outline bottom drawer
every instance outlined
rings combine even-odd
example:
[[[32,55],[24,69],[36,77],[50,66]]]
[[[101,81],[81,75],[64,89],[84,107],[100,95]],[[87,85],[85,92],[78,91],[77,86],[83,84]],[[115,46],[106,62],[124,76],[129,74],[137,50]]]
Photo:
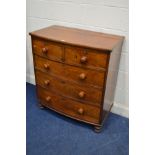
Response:
[[[56,111],[60,113],[76,119],[87,122],[94,124],[93,123],[97,124],[99,123],[100,109],[98,107],[92,106],[75,101],[67,98],[62,97],[58,95],[39,86],[37,86],[37,91],[39,100],[40,100],[43,105]]]

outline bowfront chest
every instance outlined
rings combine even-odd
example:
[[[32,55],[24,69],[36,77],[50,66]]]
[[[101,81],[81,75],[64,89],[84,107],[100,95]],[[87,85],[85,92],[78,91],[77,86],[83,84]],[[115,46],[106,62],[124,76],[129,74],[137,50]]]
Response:
[[[52,26],[36,31],[30,33],[32,40],[32,46],[34,66],[36,84],[38,100],[40,107],[46,107],[59,113],[65,116],[84,122],[91,124],[95,126],[95,131],[99,132],[106,118],[112,107],[113,103],[116,84],[122,45],[124,37],[120,36],[112,35],[96,32],[78,29],[59,26]]]

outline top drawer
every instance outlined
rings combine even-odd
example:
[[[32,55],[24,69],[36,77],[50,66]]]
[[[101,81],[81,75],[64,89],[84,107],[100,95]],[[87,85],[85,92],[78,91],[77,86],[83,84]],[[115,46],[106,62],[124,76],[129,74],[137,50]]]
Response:
[[[38,55],[43,57],[48,58],[52,60],[60,61],[62,60],[63,50],[63,46],[61,44],[53,42],[40,39],[36,38],[34,38],[33,41],[33,52]]]
[[[108,54],[101,52],[103,53],[96,51],[98,50],[93,50],[81,48],[69,46],[68,46],[66,47],[65,48],[65,62],[69,64],[72,64],[78,66],[87,67],[91,68],[98,69],[106,68],[108,59]]]

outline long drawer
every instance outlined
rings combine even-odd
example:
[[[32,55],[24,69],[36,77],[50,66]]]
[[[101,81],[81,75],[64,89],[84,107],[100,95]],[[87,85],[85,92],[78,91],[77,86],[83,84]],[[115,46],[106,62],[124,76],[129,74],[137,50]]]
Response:
[[[79,102],[66,98],[56,94],[55,93],[51,91],[47,91],[47,90],[39,86],[37,88],[37,92],[39,100],[43,103],[42,104],[49,108],[53,109],[58,112],[60,113],[76,119],[81,120],[92,123],[99,123],[100,109],[98,107],[90,106],[92,105],[83,104]]]
[[[43,58],[36,55],[34,55],[34,64],[36,69],[40,70],[49,74],[53,74],[60,77],[65,78],[68,80],[71,80],[75,82],[81,83],[83,85],[90,85],[96,87],[103,87],[104,83],[105,72],[103,70],[103,72],[92,70],[81,68],[64,64],[62,63],[51,61]]]
[[[93,104],[100,105],[102,97],[102,90],[97,89],[88,87],[86,87],[76,84],[69,83],[64,80],[60,79],[57,77],[50,76],[47,74],[36,70],[36,83],[41,86],[47,88],[47,89],[55,91],[65,96],[72,97],[70,98],[76,99],[82,101],[88,101],[88,102]]]

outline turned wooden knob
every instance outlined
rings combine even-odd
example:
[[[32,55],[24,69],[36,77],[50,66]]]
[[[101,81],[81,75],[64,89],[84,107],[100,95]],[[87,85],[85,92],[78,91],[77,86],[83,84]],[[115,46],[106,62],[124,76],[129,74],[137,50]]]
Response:
[[[80,98],[84,98],[85,94],[84,90],[83,92],[82,90],[80,93],[79,91],[79,96]]]
[[[78,112],[80,115],[84,114],[84,109],[83,108],[79,108],[78,111]]]
[[[47,87],[50,83],[50,81],[49,80],[45,80],[44,83]]]
[[[82,73],[79,75],[79,77],[82,81],[83,80],[86,78],[86,74]]]
[[[49,96],[48,97],[47,95],[46,100],[48,103],[51,99],[51,97]]]
[[[49,64],[44,64],[44,68],[47,69],[49,69]]]
[[[82,63],[86,63],[87,62],[87,58],[88,57],[84,56],[83,57],[82,56],[80,60],[81,62]]]
[[[43,49],[42,47],[42,52],[43,54],[47,54],[48,50],[48,48],[44,47]]]
[[[33,45],[34,50],[36,47],[36,45]]]

